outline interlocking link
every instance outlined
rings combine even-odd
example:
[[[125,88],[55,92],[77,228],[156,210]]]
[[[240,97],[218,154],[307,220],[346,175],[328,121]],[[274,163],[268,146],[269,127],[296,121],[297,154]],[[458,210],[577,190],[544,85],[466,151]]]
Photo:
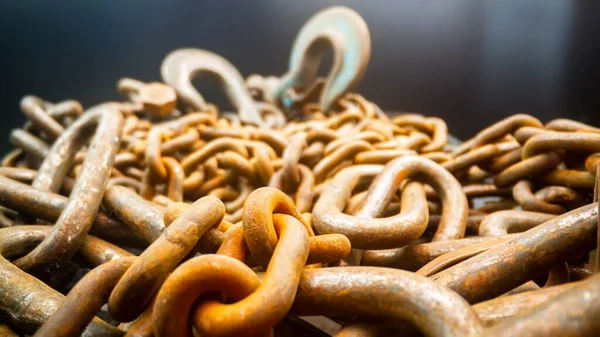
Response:
[[[563,336],[600,334],[599,217],[600,128],[564,118],[545,123],[527,114],[511,115],[483,129],[461,143],[453,138],[444,119],[411,112],[387,116],[375,103],[352,91],[365,71],[370,56],[370,35],[363,19],[349,8],[333,7],[318,13],[302,28],[292,48],[288,72],[282,76],[251,75],[245,80],[225,58],[200,49],[179,49],[167,55],[160,70],[165,83],[122,78],[116,85],[123,101],[105,102],[85,110],[77,100],[50,102],[35,96],[24,96],[19,107],[27,121],[7,136],[14,148],[2,158],[0,170],[0,334],[46,336],[366,336],[410,335],[439,336]],[[236,112],[222,111],[203,97],[191,82],[194,76],[209,73],[220,82]],[[322,55],[331,46],[334,60],[328,76],[318,77]]]

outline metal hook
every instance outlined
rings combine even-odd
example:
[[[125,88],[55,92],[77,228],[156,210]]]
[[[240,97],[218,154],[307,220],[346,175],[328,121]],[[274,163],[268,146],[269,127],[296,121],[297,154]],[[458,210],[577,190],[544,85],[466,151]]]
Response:
[[[317,75],[322,58],[328,46],[333,47],[334,62],[324,86],[320,99],[320,104],[323,111],[327,111],[340,97],[350,89],[358,84],[364,73],[370,58],[371,48],[370,36],[367,25],[361,16],[353,10],[345,7],[337,6],[321,11],[308,20],[301,29],[294,43],[290,57],[289,70],[282,78],[280,84],[273,94],[275,100],[288,107],[294,103],[286,95],[291,88],[303,91],[312,88],[318,80]]]
[[[276,126],[285,122],[283,114],[276,119],[270,118],[268,122],[263,119],[254,103],[241,75],[234,66],[221,56],[204,50],[189,48],[175,50],[167,55],[161,66],[161,72],[163,80],[175,89],[182,100],[196,108],[203,111],[208,110],[209,106],[200,93],[196,90],[191,82],[192,78],[200,74],[209,73],[215,77],[231,102],[238,110],[241,121],[263,127]]]

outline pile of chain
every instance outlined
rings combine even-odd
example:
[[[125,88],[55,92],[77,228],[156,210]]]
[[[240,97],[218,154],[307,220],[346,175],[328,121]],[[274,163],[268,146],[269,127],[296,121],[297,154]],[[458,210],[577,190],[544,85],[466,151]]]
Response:
[[[15,150],[3,157],[0,176],[0,329],[3,336],[303,336],[534,336],[579,336],[600,334],[600,276],[595,275],[598,217],[595,187],[600,154],[600,129],[563,118],[544,124],[530,115],[513,115],[482,130],[464,143],[452,143],[444,120],[411,113],[388,118],[374,103],[349,91],[361,78],[369,58],[370,37],[360,16],[345,8],[334,7],[317,14],[302,29],[293,47],[289,72],[280,78],[252,75],[246,80],[221,56],[197,49],[180,49],[168,55],[162,66],[163,83],[147,83],[125,78],[117,86],[125,101],[103,103],[85,110],[76,100],[53,103],[28,95],[20,103],[28,122],[9,136]],[[190,79],[203,72],[217,76],[238,113],[222,113],[195,90]],[[334,67],[326,79],[316,77],[320,56],[329,45],[334,49]]]

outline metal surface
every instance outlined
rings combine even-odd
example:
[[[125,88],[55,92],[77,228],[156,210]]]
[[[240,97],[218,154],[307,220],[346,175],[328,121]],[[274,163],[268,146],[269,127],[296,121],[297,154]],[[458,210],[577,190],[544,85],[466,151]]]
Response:
[[[303,88],[279,122],[271,116],[249,113],[244,107],[275,107],[269,93],[286,78],[252,76],[245,82],[232,66],[209,52],[182,49],[168,56],[163,66],[166,84],[123,78],[117,83],[123,102],[106,102],[85,111],[72,99],[53,104],[35,96],[25,96],[20,105],[28,121],[9,136],[16,149],[3,158],[0,172],[0,331],[6,335],[67,336],[285,336],[308,335],[365,336],[526,336],[599,335],[600,291],[597,273],[598,223],[598,128],[564,118],[544,124],[529,115],[519,114],[496,122],[460,145],[453,141],[444,120],[411,112],[390,119],[372,102],[355,93],[345,93],[362,75],[368,43],[362,21],[346,9],[335,8],[316,15],[301,32],[291,59]],[[243,96],[239,115],[224,113],[204,100],[189,81],[196,71],[218,72],[232,95]],[[327,82],[312,79],[325,40],[334,45],[336,61],[360,61],[352,66],[336,62]]]

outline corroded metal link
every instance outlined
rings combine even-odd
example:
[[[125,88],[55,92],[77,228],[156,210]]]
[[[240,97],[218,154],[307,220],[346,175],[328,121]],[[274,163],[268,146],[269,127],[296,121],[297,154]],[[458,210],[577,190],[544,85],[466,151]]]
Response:
[[[365,215],[376,216],[383,211],[384,205],[380,200],[389,200],[395,190],[387,188],[390,184],[397,187],[400,182],[407,178],[411,178],[425,182],[432,186],[438,194],[442,203],[442,219],[434,236],[433,241],[463,238],[465,232],[468,213],[468,203],[459,183],[455,178],[438,164],[425,158],[409,156],[399,158],[389,163],[373,182],[359,212]],[[381,247],[385,249],[394,247]],[[316,221],[317,227],[320,222]]]
[[[585,151],[589,153],[600,152],[600,134],[572,132],[556,132],[548,131],[530,138],[523,147],[523,159],[530,158],[538,154],[554,150],[562,149],[576,151]]]
[[[439,285],[429,279],[405,271],[372,267],[339,267],[308,270],[304,270],[298,288],[298,293],[291,312],[298,315],[326,315],[346,313],[350,314],[383,316],[395,319],[408,321],[427,336],[475,336],[484,328],[476,314],[462,298],[447,288]]]
[[[555,185],[560,185],[569,187],[574,188],[581,188],[590,190],[594,188],[595,182],[595,174],[585,171],[572,170],[564,169],[558,169],[550,172],[543,178],[544,182],[548,184]]]
[[[314,167],[323,156],[324,152],[324,144],[320,142],[315,142],[310,145],[303,151],[301,159],[301,163],[309,167]]]
[[[272,149],[268,146],[262,143],[255,143],[252,147],[253,159],[256,175],[263,186],[266,186],[275,172],[271,159],[276,157]]]
[[[371,320],[361,320],[359,319],[343,325],[340,330],[335,333],[334,337],[375,337],[382,336],[387,333],[394,329],[389,325],[384,322],[374,322]]]
[[[120,219],[142,238],[148,243],[154,242],[161,234],[165,227],[162,218],[162,212],[155,206],[134,192],[122,186],[113,186],[107,189],[103,202],[104,206],[110,212]]]
[[[344,116],[344,114],[340,114],[334,116],[327,121],[328,124],[322,129],[314,129],[306,131],[307,135],[307,143],[311,144],[315,142],[328,143],[336,139],[337,135],[335,131],[329,128],[335,128],[335,123],[333,122],[339,123],[339,118]]]
[[[139,158],[136,154],[129,152],[119,152],[115,157],[114,167],[120,167],[132,165],[134,166],[139,163]],[[84,157],[83,156],[82,161],[86,158]],[[76,156],[76,163],[78,158]]]
[[[315,177],[317,183],[324,181],[329,175],[333,168],[344,160],[353,158],[357,154],[361,152],[372,150],[374,149],[370,143],[361,140],[357,140],[339,147],[339,148],[329,155],[321,160],[318,164],[314,166],[313,170]]]
[[[574,132],[580,131],[585,132],[600,133],[600,129],[583,123],[572,120],[566,119],[555,119],[545,124],[545,128],[548,130]]]
[[[475,136],[456,148],[452,153],[455,157],[470,150],[489,143],[515,131],[520,128],[526,126],[541,128],[543,127],[542,123],[537,119],[531,116],[523,114],[517,114],[506,118],[484,129],[475,135]]]
[[[159,124],[162,127],[174,130],[178,134],[180,134],[189,128],[194,127],[205,125],[208,126],[213,126],[217,124],[217,120],[216,117],[206,112],[193,112],[195,113],[190,113],[171,121],[166,122]]]
[[[199,253],[204,254],[217,252],[219,248],[222,244],[225,238],[225,232],[232,224],[224,219],[217,225],[212,227],[202,236],[195,246],[190,254],[194,254]],[[189,208],[189,204],[181,202],[171,202],[166,207],[163,214],[163,219],[165,226],[169,226]]]
[[[233,151],[247,158],[249,155],[245,146],[237,141],[233,138],[219,138],[208,143],[203,147],[187,155],[181,162],[181,164],[185,172],[189,174],[200,164],[209,158],[220,152],[229,151]]]
[[[199,169],[194,171],[187,176],[184,180],[184,195],[188,196],[188,195],[194,191],[195,191],[204,183],[205,179],[205,174],[203,169]]]
[[[427,144],[431,143],[431,139],[426,135],[420,132],[413,132],[407,137],[396,137],[395,140],[398,144],[398,148],[403,149],[413,150],[417,151],[422,152],[420,149]]]
[[[392,121],[395,125],[403,127],[404,126],[408,126],[427,133],[431,133],[434,131],[434,127],[429,119],[424,116],[420,114],[412,113],[406,113],[399,116],[393,118]]]
[[[520,205],[523,209],[527,211],[548,213],[555,214],[560,214],[566,211],[564,207],[541,200],[533,193],[532,189],[533,185],[530,181],[522,180],[515,185],[513,189],[513,197]]]
[[[425,153],[438,151],[442,151],[447,144],[448,136],[447,124],[442,120],[438,118],[429,118],[416,114],[404,114],[393,119],[394,124],[401,127],[408,127],[421,131],[411,134],[420,137],[427,135],[431,135],[432,139],[425,138],[422,140],[426,140],[426,144],[422,145],[403,146],[403,148],[412,148],[421,147],[420,152]]]
[[[112,212],[136,233],[148,243],[152,243],[158,239],[161,235],[166,226],[163,220],[164,216],[169,213],[169,209],[171,206],[175,207],[181,203],[173,203],[166,209],[164,213],[154,204],[144,199],[129,189],[119,186],[113,186],[107,190],[104,200],[104,205],[108,210]],[[201,237],[195,249],[205,253],[215,252],[222,241],[222,235],[215,229],[211,229]],[[171,218],[174,219],[182,213],[180,212]]]
[[[55,312],[42,326],[35,334],[36,337],[49,337],[54,336],[75,337],[79,336],[95,315],[107,301],[110,295],[112,290],[131,265],[137,260],[134,256],[129,258],[123,258],[106,263],[93,270],[78,282]]]
[[[191,193],[189,197],[193,200],[209,194],[213,190],[225,186],[234,182],[237,176],[235,172],[231,170],[223,171],[221,170],[212,178],[205,181],[195,192],[196,193]]]
[[[511,240],[445,270],[433,276],[437,282],[455,291],[469,302],[474,303],[495,297],[531,279],[543,271],[548,269],[558,261],[563,261],[590,248],[595,246],[596,229],[598,212],[598,205],[594,203],[556,217],[537,226]]]
[[[294,192],[294,202],[299,212],[303,213],[308,212],[312,209],[313,199],[313,191],[315,183],[313,172],[309,168],[302,164],[298,164],[297,167],[300,179],[299,184]],[[283,169],[274,174],[269,184],[269,187],[273,187],[283,191],[289,191],[289,189],[285,188],[284,183],[285,179],[283,175]]]
[[[239,209],[231,213],[226,214],[225,216],[225,220],[229,222],[236,223],[237,223],[242,220],[243,209]]]
[[[585,166],[588,171],[589,172],[595,174],[598,166],[600,166],[600,153],[596,153],[589,155],[585,162]]]
[[[165,229],[159,238],[140,255],[139,259],[135,261],[122,277],[111,293],[108,306],[111,316],[121,321],[131,321],[140,315],[153,294],[176,266],[192,249],[198,241],[210,228],[219,224],[223,218],[225,211],[224,206],[221,201],[213,197],[205,197],[192,204],[187,210]]]
[[[327,155],[329,154],[345,143],[356,140],[363,140],[373,144],[384,141],[385,137],[379,133],[370,130],[368,131],[363,131],[356,134],[345,137],[338,138],[328,143],[325,149],[325,154]]]
[[[379,106],[363,97],[362,95],[355,93],[349,93],[344,96],[349,100],[356,102],[361,110],[365,112],[366,117],[371,118],[377,118],[383,122],[388,124],[392,123],[390,119],[379,107]]]
[[[178,161],[172,158],[166,157],[168,158],[163,158],[163,162],[167,168],[169,178],[167,184],[167,197],[172,200],[178,202],[183,201],[184,189],[185,173],[183,169]]]
[[[471,166],[466,172],[459,176],[461,182],[470,183],[480,183],[484,181],[493,176],[493,174],[484,170],[478,166]]]
[[[83,110],[82,106],[77,100],[67,100],[56,103],[52,103],[46,102],[35,96],[29,95],[28,97],[33,97],[36,104],[38,104],[48,116],[61,123],[61,126],[68,126],[77,118],[82,114]],[[26,121],[23,126],[23,130],[30,132],[36,132],[41,130],[36,128],[35,124],[30,121]]]
[[[251,131],[251,139],[254,140],[263,142],[267,144],[274,149],[277,155],[283,155],[284,150],[289,146],[289,142],[285,137],[278,133],[270,132],[266,130],[256,129]]]
[[[179,202],[183,201],[185,174],[179,162],[173,158],[169,157],[162,157],[161,161],[167,172],[166,180],[167,178],[167,191],[166,196],[173,201]],[[141,195],[145,198],[150,200],[156,196],[156,184],[160,182],[160,178],[154,176],[154,172],[148,169],[143,177],[142,184]]]
[[[414,150],[398,149],[393,150],[376,150],[361,152],[355,155],[353,160],[354,164],[360,165],[365,164],[375,164],[384,165],[392,160],[402,156],[413,155],[417,154]]]
[[[229,335],[236,332],[253,333],[258,333],[271,328],[287,314],[294,301],[300,277],[308,256],[309,247],[308,242],[308,234],[301,223],[293,217],[282,214],[273,214],[273,222],[279,237],[279,242],[258,288],[242,300],[232,304],[222,304],[213,301],[209,301],[198,304],[193,316],[193,325],[201,334],[212,335]],[[225,321],[233,323],[229,333],[226,327],[219,323]],[[284,278],[287,282],[281,282]]]
[[[520,161],[521,161],[522,157],[522,149],[523,148],[519,147],[508,152],[493,159],[487,163],[483,163],[479,166],[483,169],[492,173],[498,173],[515,164]]]
[[[210,127],[199,125],[197,129],[201,138],[207,140],[212,140],[223,137],[227,137],[241,139],[250,139],[250,131],[244,128],[230,128],[224,129],[217,127]]]
[[[487,242],[495,240],[495,238],[487,237],[471,237],[464,239],[411,244],[401,248],[382,250],[369,250],[364,253],[361,264],[365,266],[373,266],[388,267],[413,271],[417,270],[436,258],[450,252],[479,243]]]
[[[132,189],[137,193],[141,193],[142,189],[144,188],[143,183],[135,179],[130,177],[123,176],[121,177],[114,177],[110,179],[107,185],[107,189],[108,188],[112,186],[117,185],[128,187]]]
[[[30,253],[14,262],[21,268],[29,271],[45,269],[49,266],[64,262],[70,258],[80,246],[81,240],[89,230],[99,209],[102,197],[107,184],[111,167],[119,145],[122,130],[123,118],[120,112],[104,108],[97,108],[86,113],[69,127],[54,144],[51,151],[40,167],[39,172],[32,184],[32,187],[53,192],[59,189],[63,181],[70,162],[74,157],[75,152],[82,144],[82,132],[93,125],[97,125],[95,135],[88,151],[88,157],[84,162],[82,172],[78,179],[70,196],[69,200],[55,226],[52,234]]]
[[[0,177],[0,200],[4,206],[19,212],[49,221],[55,221],[60,217],[68,202],[68,198],[57,194],[41,191],[30,186],[4,177]],[[97,214],[94,224],[89,232],[112,242],[117,242],[135,246],[138,246],[143,242],[134,232],[130,230],[123,224],[110,217],[105,213],[101,211]]]
[[[444,254],[436,258],[425,265],[415,272],[415,274],[426,276],[434,275],[442,270],[490,249],[511,239],[511,237],[505,236],[498,237],[491,240],[473,244]]]
[[[518,203],[511,198],[501,198],[497,200],[487,201],[482,205],[472,210],[478,214],[485,213],[489,213],[489,214],[505,210],[509,210],[514,208],[518,206]]]
[[[503,296],[493,299],[475,304],[473,308],[477,313],[479,317],[487,326],[491,326],[513,317],[518,317],[526,314],[540,305],[573,288],[577,283],[566,284],[518,294],[507,296]]]
[[[508,319],[484,331],[486,336],[504,336],[508,333],[514,336],[555,336],[559,335],[572,336],[580,336],[593,335],[600,331],[600,323],[596,318],[596,313],[600,311],[600,276],[597,275],[587,280],[583,281],[555,297],[552,301],[547,301],[543,303],[517,318]]]
[[[43,132],[53,140],[59,137],[65,130],[63,126],[46,112],[41,105],[38,98],[33,96],[25,96],[20,103],[21,110],[31,123],[38,129]]]
[[[516,141],[523,145],[531,138],[534,136],[541,134],[547,131],[548,130],[538,128],[536,127],[530,127],[526,126],[520,128],[515,132],[514,136]]]
[[[301,173],[298,167],[302,153],[302,151],[307,145],[306,139],[307,137],[305,133],[301,133],[293,137],[283,152],[283,159],[284,161],[282,169],[281,177],[284,189],[284,191],[290,191],[296,189],[300,183],[301,179],[300,175]]]
[[[501,189],[496,186],[492,184],[470,184],[466,185],[463,185],[463,191],[467,198],[473,198],[491,196],[506,196],[511,194],[511,190],[506,188],[505,189]],[[428,196],[429,199],[429,193]]]
[[[342,212],[350,198],[353,189],[363,177],[380,174],[384,168],[378,165],[357,165],[345,169],[338,173],[324,191],[313,208],[313,223],[319,233],[341,233],[348,237],[354,248],[365,249],[380,249],[397,247],[415,240],[423,233],[426,228],[428,213],[424,190],[420,184],[410,184],[403,191],[403,212],[393,217],[378,219],[372,219],[380,214],[377,212],[360,216],[347,215]],[[385,208],[387,201],[384,197],[378,196],[376,202],[382,203],[381,208]],[[397,186],[388,186],[390,191],[394,192]],[[354,214],[364,213],[361,208]]]
[[[297,189],[295,196],[295,203],[297,207],[300,212],[308,212],[312,209],[313,203],[313,190],[315,183],[314,175],[310,169],[303,165],[299,164],[298,169],[299,167],[301,181]]]
[[[129,98],[133,101],[137,99],[137,95],[139,94],[139,90],[144,86],[144,82],[142,82],[132,78],[123,78],[118,81],[117,85],[117,89],[120,94]]]
[[[21,270],[6,260],[24,254],[50,234],[50,228],[38,226],[19,226],[0,230],[0,286],[3,291],[0,297],[0,314],[2,319],[23,332],[32,333],[55,312],[65,297],[37,279]],[[92,321],[90,317],[86,331],[81,335],[86,336],[122,336],[121,331],[96,318]],[[81,254],[86,251],[86,240],[80,250]]]
[[[226,186],[221,188],[218,188],[210,192],[209,195],[213,196],[219,199],[225,203],[230,200],[237,198],[240,194],[240,192],[233,187],[229,185]],[[226,211],[231,211],[233,210],[228,210],[226,206]]]
[[[502,142],[504,143],[489,144],[472,150],[464,154],[457,156],[453,159],[445,162],[441,164],[444,168],[453,173],[466,169],[473,165],[476,165],[487,160],[497,157],[518,147],[518,144],[510,142]]]
[[[30,183],[34,180],[37,175],[37,171],[31,169],[16,167],[0,167],[0,175],[13,180],[24,183]]]
[[[428,120],[433,126],[432,138],[430,143],[423,146],[420,150],[421,153],[427,153],[439,151],[442,151],[446,145],[448,141],[448,129],[446,123],[442,119],[434,117],[429,117]]]
[[[213,291],[222,291],[229,297],[235,300],[243,299],[260,286],[260,281],[253,271],[236,259],[217,255],[206,255],[191,259],[184,263],[169,276],[160,290],[153,309],[154,332],[157,337],[166,336],[192,336],[192,329],[189,322],[193,305],[202,293]]]
[[[222,304],[216,301],[203,301],[198,304],[192,317],[194,326],[200,333],[214,336],[229,335],[242,332],[247,333],[262,333],[269,329],[287,313],[293,302],[300,276],[308,255],[308,234],[299,221],[289,215],[278,214],[273,216],[275,227],[280,233],[279,242],[276,247],[262,282],[258,283],[258,278],[248,267],[234,259],[218,255],[197,257],[183,264],[168,278],[158,295],[154,308],[155,336],[191,336],[191,328],[188,323],[192,306],[198,297],[204,293],[212,291],[223,291],[236,302],[229,304]],[[174,313],[178,318],[174,320]]]
[[[161,180],[166,180],[168,175],[166,167],[162,160],[161,150],[162,142],[172,136],[174,134],[171,130],[164,128],[155,128],[157,127],[151,129],[148,135],[145,150],[145,159],[149,169],[155,176]]]
[[[554,218],[557,215],[545,213],[516,210],[505,210],[489,214],[481,223],[479,229],[479,236],[502,236],[507,234],[510,232],[523,232]]]
[[[313,230],[296,208],[291,200],[282,192],[276,189],[267,187],[263,187],[252,192],[245,202],[243,213],[243,225],[246,242],[256,260],[265,268],[268,266],[270,257],[272,256],[278,241],[273,222],[273,214],[277,213],[290,215],[302,223],[310,236],[314,236]]]
[[[338,234],[332,235],[309,236],[309,254],[307,260],[307,265],[318,263],[325,263],[342,259],[346,257],[350,252],[350,243],[346,238]],[[242,224],[237,224],[227,230],[226,236],[217,253],[229,256],[241,261],[245,261],[250,253],[246,244]]]
[[[442,163],[451,160],[452,158],[450,155],[444,152],[431,152],[423,154],[423,158],[424,157],[433,161],[437,163]]]
[[[590,264],[586,265],[591,267],[587,267],[584,265],[569,265],[569,277],[570,281],[578,281],[586,279],[594,275],[593,268]]]
[[[10,132],[9,139],[10,143],[20,149],[28,155],[32,157],[36,164],[40,163],[47,157],[50,150],[48,146],[44,141],[33,135],[28,132],[21,129],[15,129]]]
[[[252,140],[245,140],[241,139],[243,140],[238,140],[238,142],[246,146],[248,150],[252,150],[253,151],[257,148],[261,148],[264,152],[266,157],[270,159],[274,159],[278,158],[277,154],[273,148],[266,143]]]
[[[547,186],[540,189],[535,193],[535,197],[546,202],[553,203],[561,203],[570,205],[577,205],[577,207],[581,206],[584,204],[582,196],[576,191],[570,188],[562,186]]]
[[[23,150],[17,148],[8,153],[3,157],[1,162],[1,166],[6,167],[13,167],[17,166],[19,161],[23,155],[24,154]]]
[[[494,184],[499,187],[505,187],[513,184],[520,180],[526,179],[530,179],[540,172],[546,172],[551,170],[557,166],[561,161],[560,155],[554,152],[549,152],[547,153],[539,154],[533,157],[525,159],[507,168],[495,176],[494,180]]]
[[[229,213],[232,213],[242,208],[245,201],[252,191],[252,187],[248,184],[244,182],[239,182],[239,193],[236,198],[235,198],[230,201],[226,201],[225,204],[226,211]]]
[[[244,235],[243,226],[242,222],[234,225],[226,231],[226,235],[222,245],[218,248],[217,254],[224,255],[231,257],[241,262],[245,262],[248,257],[250,253],[247,246]]]
[[[163,142],[161,146],[160,150],[163,155],[170,155],[174,154],[178,152],[186,152],[192,150],[196,146],[201,143],[200,137],[198,131],[194,128],[189,128],[185,133],[181,134]]]

